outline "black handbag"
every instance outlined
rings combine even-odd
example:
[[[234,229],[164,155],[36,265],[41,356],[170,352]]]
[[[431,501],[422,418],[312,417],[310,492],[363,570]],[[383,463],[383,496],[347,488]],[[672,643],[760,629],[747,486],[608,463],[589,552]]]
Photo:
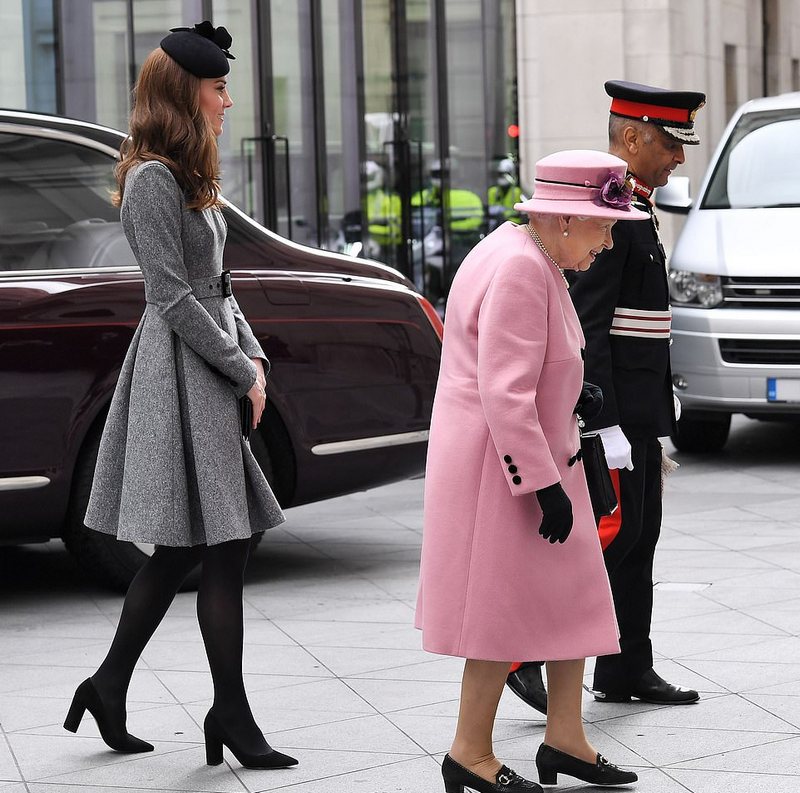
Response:
[[[246,396],[239,398],[239,405],[241,432],[244,439],[248,440],[252,429],[253,416],[252,401]]]
[[[603,516],[611,515],[619,506],[607,463],[603,444],[601,436],[596,433],[581,434],[580,440],[583,465],[591,502],[596,522]]]

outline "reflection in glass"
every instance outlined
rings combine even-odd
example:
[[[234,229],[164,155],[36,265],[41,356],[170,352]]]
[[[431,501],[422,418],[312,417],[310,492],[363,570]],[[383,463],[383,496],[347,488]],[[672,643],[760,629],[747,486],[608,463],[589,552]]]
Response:
[[[361,211],[366,220],[366,227],[361,229],[365,255],[396,267],[400,266],[399,257],[403,240],[401,221],[402,206],[399,191],[397,168],[398,144],[395,140],[395,99],[392,79],[393,71],[392,54],[393,50],[391,14],[389,4],[380,0],[365,0],[363,7],[364,131],[366,157],[363,167],[365,182],[365,194]]]
[[[158,47],[161,40],[173,27],[190,27],[202,20],[202,0],[136,0],[133,4],[134,58],[137,70],[151,51]],[[214,7],[216,17],[216,1]]]
[[[7,68],[0,85],[0,107],[34,110],[44,112],[56,112],[56,81],[53,8],[52,0],[3,0],[0,10],[0,48],[4,64],[13,66],[13,73]]]
[[[0,160],[3,164],[0,189],[0,271],[135,266],[135,259],[119,224],[119,210],[110,203],[111,191],[116,186],[113,179],[112,158],[108,155],[80,145],[43,138],[0,133]]]
[[[252,4],[249,0],[214,0],[214,26],[225,26],[233,40],[231,51],[236,57],[230,62],[231,70],[228,76],[228,89],[234,104],[226,113],[223,135],[218,139],[222,169],[222,186],[225,197],[259,222],[264,222],[264,209],[262,205],[261,170],[263,166],[263,142],[251,140],[259,135],[258,88],[255,77],[257,58],[257,36]]]
[[[67,115],[121,129],[127,128],[131,97],[132,81],[143,61],[172,27],[190,26],[201,19],[203,0],[137,0],[132,4],[133,24],[133,42],[130,38],[128,0],[71,0],[60,3],[61,43],[65,111]]]
[[[77,3],[60,3],[61,27],[61,43],[65,113],[70,116],[99,123],[119,129],[126,129],[129,114],[130,72],[128,61],[129,46],[126,2],[122,0],[81,0]]]
[[[287,163],[282,144],[277,147],[275,183],[278,218],[277,232],[300,242],[316,246],[318,242],[316,196],[316,172],[314,152],[314,117],[313,84],[311,77],[311,25],[309,4],[295,0],[272,0],[270,21],[273,77],[274,131],[276,135],[287,138],[289,155]]]

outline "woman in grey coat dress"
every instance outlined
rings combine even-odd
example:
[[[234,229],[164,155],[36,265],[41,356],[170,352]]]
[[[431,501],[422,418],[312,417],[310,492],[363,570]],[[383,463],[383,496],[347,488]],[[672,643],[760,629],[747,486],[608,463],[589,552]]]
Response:
[[[217,136],[221,135],[225,111],[233,105],[227,90],[231,39],[226,30],[204,22],[192,29],[175,29],[144,62],[137,82],[130,129],[116,172],[122,225],[144,276],[146,306],[123,365],[104,430],[85,525],[128,541],[155,543],[155,551],[130,585],[112,646],[96,673],[78,687],[64,726],[75,732],[86,709],[96,718],[103,740],[121,753],[151,751],[154,746],[126,732],[126,696],[134,666],[190,570],[203,563],[196,609],[214,685],[214,702],[204,722],[207,763],[220,764],[225,744],[246,768],[286,767],[298,761],[269,747],[252,714],[242,680],[243,615],[242,604],[243,575],[252,535],[283,522],[283,515],[241,432],[239,398],[250,400],[255,429],[265,407],[265,377],[270,365],[231,293],[229,276],[221,270],[226,228],[219,197]]]

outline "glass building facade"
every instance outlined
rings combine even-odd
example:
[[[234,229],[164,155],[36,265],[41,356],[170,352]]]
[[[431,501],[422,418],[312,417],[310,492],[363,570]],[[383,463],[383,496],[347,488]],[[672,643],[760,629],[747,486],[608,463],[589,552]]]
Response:
[[[233,38],[234,61],[228,83],[235,105],[227,115],[221,143],[224,195],[261,223],[296,242],[373,257],[400,269],[435,299],[442,296],[466,250],[501,221],[512,216],[517,187],[515,0],[4,0],[0,6],[0,57],[6,77],[24,67],[22,78],[0,83],[0,105],[61,114],[123,129],[127,124],[132,84],[140,64],[169,28],[209,19],[228,28]]]

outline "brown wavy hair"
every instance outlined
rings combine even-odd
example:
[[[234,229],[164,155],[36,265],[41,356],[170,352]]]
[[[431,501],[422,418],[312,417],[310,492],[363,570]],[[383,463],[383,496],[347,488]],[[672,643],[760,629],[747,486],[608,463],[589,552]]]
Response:
[[[115,169],[118,190],[111,196],[115,206],[121,204],[128,172],[142,161],[157,160],[168,167],[186,196],[186,207],[198,210],[221,206],[219,179],[219,155],[216,137],[210,124],[199,106],[200,79],[186,70],[159,48],[150,53],[142,65],[134,90],[134,101],[129,124],[129,136],[120,147],[121,158]]]

